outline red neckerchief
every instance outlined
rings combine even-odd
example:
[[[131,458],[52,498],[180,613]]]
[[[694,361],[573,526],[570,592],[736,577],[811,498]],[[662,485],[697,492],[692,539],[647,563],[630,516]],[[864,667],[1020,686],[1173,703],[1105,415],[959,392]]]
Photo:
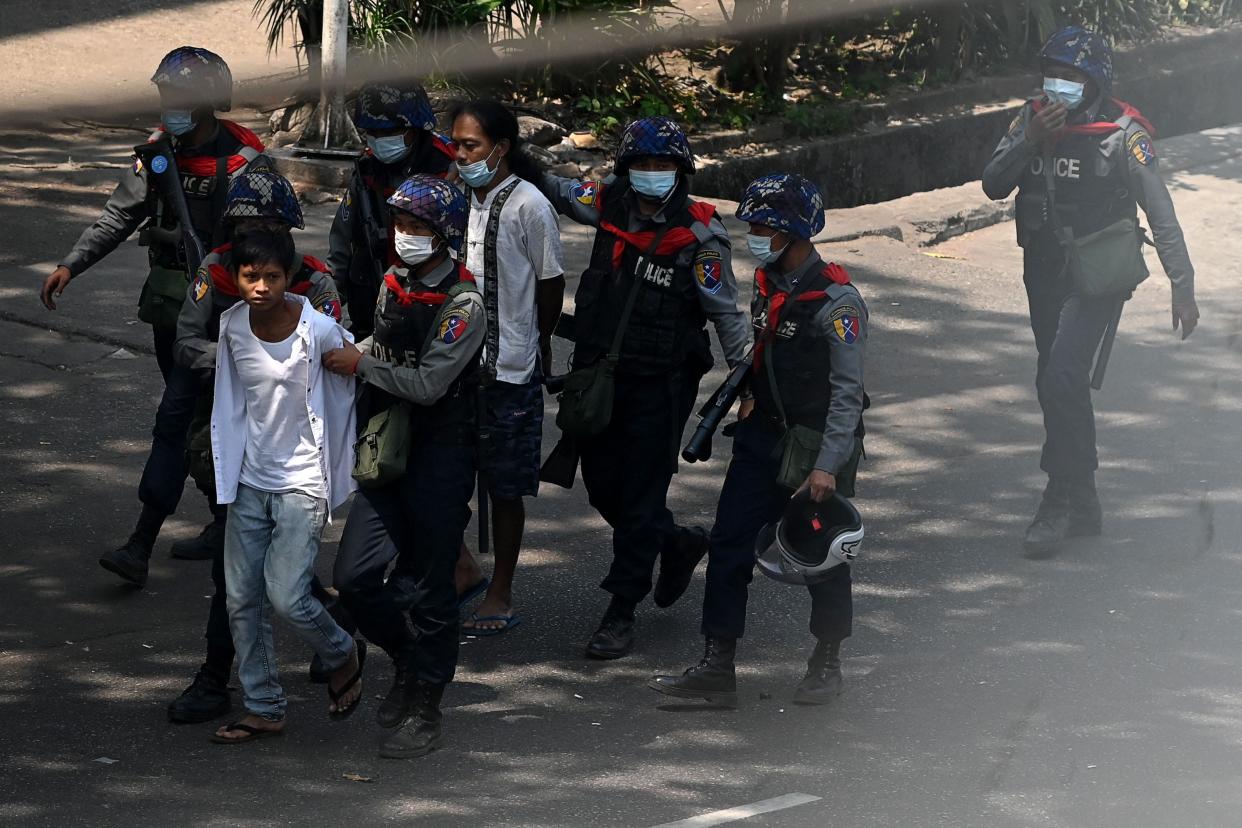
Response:
[[[1071,124],[1064,127],[1058,135],[1070,134],[1093,135],[1102,137],[1122,129],[1120,125],[1111,121],[1100,121],[1086,124]],[[1123,116],[1128,116],[1146,130],[1153,138],[1155,134],[1154,127],[1137,108],[1126,102],[1116,98],[1108,99],[1121,110]],[[1047,106],[1043,98],[1036,98],[1031,101],[1032,110],[1037,113]]]
[[[609,221],[600,219],[599,228],[617,237],[613,252],[612,265],[615,270],[621,265],[627,243],[642,251],[646,251],[655,237],[655,231],[628,232],[622,230]],[[654,252],[658,256],[669,256],[698,241],[693,231],[688,227],[674,227],[666,233]],[[706,226],[716,214],[716,208],[709,203],[694,201],[690,201],[688,211],[693,219]],[[595,203],[596,209],[602,212],[604,189],[600,184]]]
[[[789,292],[773,291],[764,268],[758,268],[755,274],[755,283],[761,297],[768,300],[766,326],[756,341],[754,350],[753,363],[756,367],[760,365],[763,351],[766,344],[773,339],[778,328],[781,311],[789,299]],[[850,285],[850,276],[844,268],[834,263],[827,263],[821,273],[824,278],[839,285]],[[826,290],[808,290],[796,295],[795,302],[819,301],[828,297]]]
[[[215,175],[217,159],[213,156],[184,157],[177,152],[177,164],[180,172],[201,176]],[[254,132],[232,121],[218,118],[219,123],[244,146],[248,146],[261,153],[266,147]],[[227,173],[232,174],[246,166],[250,161],[238,153],[227,158]],[[158,130],[166,131],[162,124]],[[150,140],[155,141],[157,136]]]
[[[434,291],[418,290],[408,291],[403,288],[395,274],[390,272],[385,275],[384,280],[386,286],[393,293],[399,304],[406,306],[416,303],[431,305],[442,305],[449,299],[447,294]],[[462,263],[457,263],[459,281],[473,283],[475,279]]]
[[[240,294],[234,274],[231,269],[219,263],[214,263],[207,266],[215,290],[224,295],[239,298]],[[325,273],[329,272],[325,263],[314,257],[305,254],[302,258],[302,268]],[[302,279],[298,273],[295,277],[295,282],[289,286],[288,291],[300,295],[306,295],[312,286],[309,278]],[[233,246],[230,242],[213,250],[212,253],[222,256],[227,255]]]

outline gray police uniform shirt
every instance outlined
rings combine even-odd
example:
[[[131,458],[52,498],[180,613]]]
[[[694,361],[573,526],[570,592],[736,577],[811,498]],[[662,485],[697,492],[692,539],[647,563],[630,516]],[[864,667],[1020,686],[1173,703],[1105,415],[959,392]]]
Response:
[[[1162,266],[1171,283],[1174,304],[1194,299],[1194,272],[1170,194],[1161,174],[1150,136],[1142,125],[1132,119],[1126,119],[1125,128],[1101,139],[1101,161],[1122,158],[1127,162],[1132,194],[1147,217]],[[983,189],[989,198],[999,200],[1008,197],[1018,186],[1029,165],[1041,152],[1040,146],[1027,138],[1027,129],[1036,112],[1028,101],[1011,124],[1008,133],[1001,140],[983,174]],[[1100,105],[1099,101],[1085,112],[1088,121],[1096,118]]]
[[[744,358],[749,342],[745,313],[739,309],[737,281],[732,268],[730,240],[727,231],[719,218],[713,217],[706,231],[695,246],[688,246],[678,255],[677,266],[692,270],[696,261],[721,261],[721,284],[714,293],[700,284],[698,294],[701,307],[713,325],[727,362],[732,367]],[[601,217],[593,199],[583,199],[583,181],[545,174],[539,187],[559,213],[581,224],[597,228]],[[657,228],[670,219],[663,208],[650,218],[640,215],[637,205],[637,197],[631,192],[628,196],[632,201],[626,232],[642,232]],[[618,178],[614,174],[603,182],[605,189]],[[594,186],[594,182],[586,182],[587,187]]]
[[[837,475],[853,454],[857,427],[864,410],[864,355],[869,326],[868,311],[859,291],[853,284],[841,285],[830,281],[824,289],[829,298],[812,320],[829,343],[830,361],[827,380],[831,389],[831,400],[824,427],[820,451],[814,467],[818,470]],[[824,270],[826,263],[814,252],[803,264],[790,273],[780,273],[775,268],[764,269],[772,289],[787,293],[796,290],[802,279],[813,278]],[[837,331],[834,321],[844,315],[852,316],[859,320],[859,330],[851,341]]]
[[[146,168],[135,160],[130,168],[125,170],[98,219],[85,229],[71,250],[60,262],[60,266],[68,268],[72,276],[76,277],[112,252],[134,232],[150,216],[148,208],[148,174]],[[246,166],[231,174],[230,182],[242,173],[270,167],[269,159],[248,146],[238,152],[245,156],[254,155]],[[213,227],[194,227],[205,245],[210,245]],[[217,141],[221,127],[217,123],[217,130],[201,147]]]
[[[417,367],[400,366],[372,357],[373,336],[357,345],[364,353],[356,368],[356,377],[395,396],[423,406],[433,405],[441,399],[455,381],[477,358],[486,337],[486,314],[481,295],[476,289],[461,292],[444,306],[441,317],[453,314],[465,318],[465,329],[455,328],[453,336],[434,336],[424,351]],[[418,287],[431,290],[447,278],[458,266],[454,259],[450,258],[414,282]],[[387,301],[393,301],[391,291],[381,286],[376,312],[381,312]],[[408,277],[408,268],[394,267],[387,271],[403,281]]]

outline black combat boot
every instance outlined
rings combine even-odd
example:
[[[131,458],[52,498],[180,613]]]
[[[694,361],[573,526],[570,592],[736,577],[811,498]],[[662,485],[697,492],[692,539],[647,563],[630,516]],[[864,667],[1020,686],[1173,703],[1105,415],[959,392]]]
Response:
[[[660,555],[660,569],[653,593],[654,603],[661,608],[670,607],[683,595],[689,585],[696,567],[708,551],[709,539],[707,531],[701,527],[677,527]]]
[[[1102,510],[1094,480],[1094,474],[1090,474],[1071,480],[1068,488],[1069,518],[1067,537],[1090,537],[1099,536],[1102,532]]]
[[[170,721],[176,723],[193,724],[206,722],[226,714],[231,708],[231,699],[226,682],[200,669],[193,682],[178,698],[168,705],[167,714]]]
[[[376,719],[378,725],[384,728],[393,728],[399,726],[408,716],[416,701],[417,684],[410,666],[412,661],[412,653],[407,653],[393,662],[394,678],[389,691],[377,710]]]
[[[618,659],[628,654],[633,647],[634,604],[614,595],[596,631],[588,642],[585,652],[586,657],[600,659]]]
[[[840,662],[840,642],[829,642],[819,641],[808,662],[807,673],[795,689],[793,700],[796,704],[811,705],[819,705],[828,704],[843,692],[843,680]]]
[[[1034,557],[1048,556],[1055,553],[1068,534],[1070,523],[1070,511],[1069,488],[1062,479],[1050,477],[1037,512],[1025,535],[1024,547],[1028,555]]]
[[[442,741],[440,704],[446,685],[429,683],[419,680],[413,680],[413,708],[398,730],[381,744],[379,754],[382,758],[399,759],[415,758],[426,755],[440,746]]]
[[[736,681],[734,661],[737,638],[707,636],[704,655],[698,664],[685,670],[681,676],[663,675],[654,676],[648,683],[648,687],[664,694],[680,698],[702,699],[717,705],[728,707],[737,707]]]
[[[170,549],[170,555],[174,558],[185,560],[209,560],[223,551],[225,530],[227,515],[227,507],[214,507],[213,512],[213,520],[203,528],[198,536],[192,539],[174,542]]]
[[[120,547],[104,554],[99,560],[100,566],[138,587],[144,587],[148,577],[148,564],[155,541],[166,516],[149,506],[144,505],[134,531],[126,543]]]

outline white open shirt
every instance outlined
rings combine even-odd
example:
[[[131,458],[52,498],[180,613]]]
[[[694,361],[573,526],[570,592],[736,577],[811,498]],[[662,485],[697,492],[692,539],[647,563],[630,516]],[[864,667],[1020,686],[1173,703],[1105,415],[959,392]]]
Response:
[[[330,373],[322,365],[323,353],[353,341],[352,336],[331,318],[315,310],[304,297],[290,293],[285,296],[302,304],[294,348],[308,363],[307,409],[328,495],[329,512],[341,505],[357,487],[352,475],[355,430],[354,379]],[[227,332],[231,326],[244,325],[249,328],[248,314],[239,312],[248,306],[241,301],[224,312],[220,319],[211,426],[211,440],[218,503],[225,505],[235,500],[246,443],[247,415],[244,390],[230,354]]]

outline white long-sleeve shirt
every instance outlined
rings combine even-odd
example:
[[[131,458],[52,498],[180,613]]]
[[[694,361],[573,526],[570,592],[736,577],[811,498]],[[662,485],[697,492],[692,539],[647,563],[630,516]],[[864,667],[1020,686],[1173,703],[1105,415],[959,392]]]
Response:
[[[356,487],[352,473],[355,430],[354,379],[330,373],[322,366],[322,353],[352,341],[352,336],[329,317],[314,310],[304,297],[287,293],[286,298],[303,304],[296,330],[292,352],[307,363],[306,408],[331,511],[341,505]],[[246,392],[236,367],[229,339],[238,336],[252,336],[247,304],[239,303],[222,314],[217,354],[211,436],[218,503],[227,504],[235,501],[249,430],[249,412],[246,403]]]

